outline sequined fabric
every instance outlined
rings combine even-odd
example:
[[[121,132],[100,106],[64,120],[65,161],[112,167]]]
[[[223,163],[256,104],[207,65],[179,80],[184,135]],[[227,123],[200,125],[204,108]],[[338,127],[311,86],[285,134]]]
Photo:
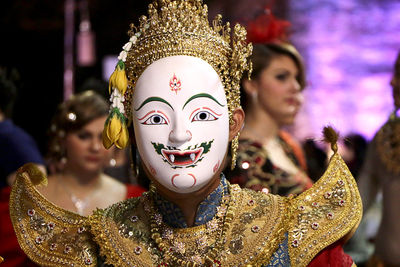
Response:
[[[214,217],[217,211],[217,207],[220,205],[221,201],[223,195],[228,195],[228,188],[226,178],[222,173],[221,178],[221,182],[219,186],[204,200],[200,204],[196,213],[195,221],[194,226],[198,226],[208,222]],[[187,226],[182,212],[178,206],[173,203],[166,200],[159,194],[155,194],[155,202],[159,212],[162,214],[164,222],[170,226],[176,228],[186,228]]]
[[[279,140],[286,154],[300,171],[297,174],[293,175],[273,164],[273,163],[269,158],[268,152],[260,143],[247,139],[240,140],[239,144],[237,160],[237,165],[235,169],[226,173],[230,182],[234,184],[238,184],[243,188],[249,188],[260,192],[263,188],[267,188],[270,193],[286,196],[293,194],[298,194],[309,188],[312,184],[311,180],[307,177],[303,168],[300,163],[300,159],[296,156],[293,147],[288,144],[281,136]]]

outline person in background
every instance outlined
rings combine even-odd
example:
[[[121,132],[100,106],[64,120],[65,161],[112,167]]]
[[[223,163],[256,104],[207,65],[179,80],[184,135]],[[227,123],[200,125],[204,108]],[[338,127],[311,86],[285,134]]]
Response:
[[[307,139],[303,142],[302,146],[305,156],[307,163],[307,173],[314,183],[315,182],[322,176],[326,169],[327,163],[327,155],[324,150],[318,144],[314,139]]]
[[[133,169],[131,165],[136,163],[131,160],[130,149],[126,148],[127,149],[112,149],[111,157],[108,166],[105,166],[104,173],[112,177],[125,184],[141,185],[138,181],[136,176],[137,174]],[[104,98],[107,99],[109,98],[108,89],[108,83],[100,79],[94,77],[90,77],[85,80],[79,88],[77,92],[82,92],[90,90],[94,91],[99,94]]]
[[[41,154],[34,139],[24,130],[13,123],[12,119],[12,113],[17,95],[18,89],[16,82],[18,82],[19,76],[18,72],[14,69],[9,72],[4,68],[0,68],[0,241],[0,256],[5,260],[1,265],[2,267],[23,266],[37,266],[30,261],[20,248],[13,230],[9,213],[9,202],[11,187],[10,187],[15,179],[17,169],[28,162],[35,163],[43,173],[46,173],[45,164]]]
[[[112,150],[106,150],[102,143],[102,131],[108,113],[109,105],[100,95],[91,91],[85,91],[60,104],[54,116],[50,127],[49,146],[47,158],[47,163],[50,173],[47,187],[38,188],[43,195],[54,203],[65,209],[83,216],[89,215],[97,208],[103,208],[120,201],[133,197],[138,197],[145,191],[142,187],[124,184],[103,173],[103,168],[109,163]],[[34,265],[22,251],[19,246],[10,219],[8,202],[10,194],[9,190],[1,194],[0,205],[0,235],[3,242],[0,243],[0,254],[4,259],[4,266],[29,266]]]
[[[367,266],[383,267],[390,266],[400,266],[400,207],[398,203],[400,202],[400,119],[398,115],[398,111],[400,107],[400,50],[394,65],[394,70],[390,84],[392,88],[394,106],[394,110],[391,114],[387,122],[382,126],[369,144],[366,157],[358,178],[358,184],[361,196],[362,196],[364,213],[370,208],[375,201],[377,195],[380,190],[382,191],[382,217],[378,231],[374,240],[375,249],[374,254],[368,262]]]
[[[267,188],[271,193],[286,196],[300,193],[311,187],[312,183],[306,172],[306,161],[301,147],[283,127],[292,124],[303,102],[302,92],[305,86],[305,72],[302,58],[293,45],[277,39],[282,37],[284,29],[288,26],[288,22],[275,19],[268,9],[266,13],[257,18],[254,22],[248,25],[249,41],[253,41],[254,47],[252,56],[253,70],[250,80],[245,78],[242,82],[242,105],[245,111],[246,115],[244,128],[240,136],[240,141],[238,151],[238,163],[236,169],[226,174],[230,181],[244,187],[259,191]],[[271,26],[279,29],[275,31],[271,30]]]
[[[360,134],[354,133],[350,133],[344,137],[344,142],[343,142],[345,153],[342,154],[343,158],[348,166],[351,172],[356,179],[359,175],[359,172],[364,162],[367,150],[368,144],[367,140]]]
[[[43,195],[61,207],[84,216],[91,214],[94,209],[101,208],[128,198],[140,196],[144,189],[138,186],[126,185],[107,175],[103,171],[110,161],[112,150],[105,149],[102,144],[102,132],[108,113],[109,105],[100,95],[92,91],[85,91],[74,96],[69,100],[61,104],[53,118],[50,130],[49,148],[47,159],[49,166],[54,166],[53,170],[48,179],[48,186],[40,189]]]
[[[12,79],[17,79],[18,74],[16,70],[11,71],[9,75],[8,71],[4,68],[0,68],[0,188],[2,188],[12,184],[15,178],[15,174],[17,169],[26,163],[31,162],[36,163],[39,168],[44,172],[46,172],[43,159],[35,141],[26,131],[14,124],[11,118],[14,105],[17,95],[17,87]]]

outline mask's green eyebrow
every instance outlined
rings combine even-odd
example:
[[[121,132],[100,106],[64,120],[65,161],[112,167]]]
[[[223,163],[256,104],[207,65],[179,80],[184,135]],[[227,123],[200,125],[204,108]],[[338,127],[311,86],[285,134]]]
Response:
[[[222,107],[224,107],[224,105],[220,104],[214,97],[209,94],[205,93],[202,93],[194,95],[187,100],[184,105],[182,109],[183,110],[188,103],[193,100],[197,98],[199,98],[204,97],[209,98],[214,101],[219,105]]]
[[[165,100],[159,97],[150,97],[146,99],[139,107],[140,108],[135,109],[135,111],[139,111],[144,105],[150,102],[155,101],[161,102],[166,104],[173,110],[174,110],[170,103],[169,103]]]

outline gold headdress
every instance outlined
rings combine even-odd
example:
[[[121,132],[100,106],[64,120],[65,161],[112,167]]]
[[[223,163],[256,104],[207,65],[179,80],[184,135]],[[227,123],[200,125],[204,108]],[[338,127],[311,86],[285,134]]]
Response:
[[[379,155],[381,160],[387,169],[387,170],[396,174],[400,174],[400,134],[399,136],[400,128],[400,119],[397,115],[397,107],[391,114],[388,120],[380,129],[376,135],[377,149]]]
[[[103,144],[108,148],[115,143],[117,147],[122,148],[128,144],[128,134],[127,127],[131,122],[131,101],[136,82],[146,67],[159,59],[170,56],[181,55],[193,56],[203,59],[215,69],[224,85],[227,99],[230,118],[234,109],[240,107],[240,82],[242,75],[245,70],[251,71],[251,64],[248,59],[252,50],[251,44],[246,44],[246,30],[238,24],[233,28],[232,34],[229,22],[222,26],[222,18],[219,14],[213,21],[212,25],[209,24],[207,6],[202,4],[202,0],[163,0],[150,4],[148,10],[148,17],[144,16],[140,17],[140,24],[138,28],[131,24],[130,41],[123,46],[123,50],[118,57],[119,61],[114,72],[110,78],[109,87],[112,103],[109,117],[107,120],[103,134]],[[237,137],[232,143],[232,148],[236,147]]]

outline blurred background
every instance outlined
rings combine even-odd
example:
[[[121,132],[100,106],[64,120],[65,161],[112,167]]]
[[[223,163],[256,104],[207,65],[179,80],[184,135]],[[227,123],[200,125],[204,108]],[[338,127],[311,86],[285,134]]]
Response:
[[[351,133],[359,133],[368,139],[372,138],[375,132],[384,122],[393,108],[389,83],[396,54],[400,47],[400,2],[396,0],[286,0],[276,1],[254,0],[210,0],[205,2],[209,7],[210,19],[220,12],[227,21],[245,23],[257,16],[267,6],[271,6],[274,14],[279,18],[288,20],[292,23],[290,39],[304,57],[306,65],[308,85],[305,92],[305,104],[291,132],[300,140],[311,137],[320,138],[322,126],[332,124],[344,135]],[[127,33],[130,23],[137,23],[138,16],[144,14],[150,1],[67,0],[63,1],[41,0],[2,1],[0,13],[1,36],[0,65],[18,70],[20,77],[18,86],[20,90],[13,117],[15,123],[28,131],[37,141],[43,153],[46,146],[46,131],[57,104],[74,92],[94,88],[105,95],[108,77],[114,68],[119,52],[128,39]]]

